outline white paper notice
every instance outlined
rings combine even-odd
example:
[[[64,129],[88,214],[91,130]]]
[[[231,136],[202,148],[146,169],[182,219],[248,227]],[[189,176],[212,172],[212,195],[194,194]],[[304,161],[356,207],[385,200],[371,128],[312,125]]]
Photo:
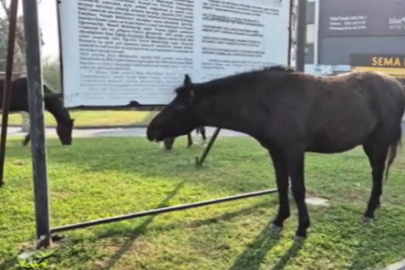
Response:
[[[173,90],[181,84],[186,73],[190,75],[196,83],[272,64],[288,64],[290,1],[270,0],[124,0],[63,0],[59,5],[61,28],[65,106],[69,107],[82,106],[113,106],[126,105],[133,100],[145,105],[166,105],[174,96]]]

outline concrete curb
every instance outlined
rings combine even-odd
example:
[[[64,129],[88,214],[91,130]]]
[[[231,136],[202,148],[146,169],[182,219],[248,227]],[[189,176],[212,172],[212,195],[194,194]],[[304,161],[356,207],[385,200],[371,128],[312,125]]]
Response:
[[[403,260],[390,265],[383,269],[381,270],[405,270],[405,259]]]

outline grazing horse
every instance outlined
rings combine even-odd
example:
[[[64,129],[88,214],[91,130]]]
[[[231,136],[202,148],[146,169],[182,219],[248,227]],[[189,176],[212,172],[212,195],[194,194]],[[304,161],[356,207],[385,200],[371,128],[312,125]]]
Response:
[[[45,84],[43,85],[44,93],[44,108],[53,115],[57,123],[56,130],[62,145],[72,145],[72,131],[75,120],[70,118],[69,111],[64,106],[60,94],[55,93]],[[24,111],[29,113],[28,91],[27,80],[26,76],[12,81],[11,89],[10,108],[10,112],[17,112]],[[0,106],[2,106],[3,102],[4,80],[0,80]],[[30,133],[28,133],[23,141],[23,145],[27,145],[30,140]]]
[[[175,140],[175,138],[169,138],[163,140],[163,145],[165,150],[171,150],[173,147]],[[198,127],[195,129],[197,134],[201,134],[202,139],[205,144],[206,140],[206,134],[205,127],[201,126],[203,127]],[[187,139],[188,141],[187,148],[191,147],[193,144],[193,142],[191,132],[187,134]]]
[[[401,120],[404,114],[405,104],[405,89],[396,79],[384,74],[372,72],[354,72],[332,77],[322,77],[304,73],[282,66],[274,66],[258,70],[247,72],[213,80],[203,83],[193,83],[186,74],[183,85],[177,88],[175,97],[150,123],[147,129],[147,137],[149,141],[161,141],[165,139],[184,135],[199,126],[210,126],[238,131],[249,135],[259,142],[268,151],[274,166],[279,198],[279,206],[278,213],[272,223],[271,229],[281,230],[283,223],[290,215],[288,192],[290,179],[292,192],[298,211],[298,225],[295,236],[305,238],[311,223],[305,200],[306,190],[304,180],[304,157],[306,152],[311,152],[328,154],[345,152],[361,145],[369,160],[372,171],[372,189],[364,216],[364,221],[373,221],[375,209],[379,208],[383,177],[388,178],[388,170],[395,158],[397,148],[401,141]]]

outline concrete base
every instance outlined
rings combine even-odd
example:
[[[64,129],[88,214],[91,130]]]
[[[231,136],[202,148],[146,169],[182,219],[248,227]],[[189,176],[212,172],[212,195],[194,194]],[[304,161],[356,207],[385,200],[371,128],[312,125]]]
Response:
[[[405,270],[405,259],[403,260],[390,265],[382,270]]]
[[[315,206],[328,206],[330,205],[328,200],[322,198],[314,197],[308,197],[310,198],[306,198],[306,200],[305,200],[307,204]]]

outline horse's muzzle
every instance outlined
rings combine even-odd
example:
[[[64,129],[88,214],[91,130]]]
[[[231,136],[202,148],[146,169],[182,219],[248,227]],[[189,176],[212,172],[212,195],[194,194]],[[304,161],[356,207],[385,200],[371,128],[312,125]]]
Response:
[[[147,139],[152,142],[158,142],[163,140],[163,138],[160,138],[159,133],[154,130],[150,129],[148,129],[147,132]]]

